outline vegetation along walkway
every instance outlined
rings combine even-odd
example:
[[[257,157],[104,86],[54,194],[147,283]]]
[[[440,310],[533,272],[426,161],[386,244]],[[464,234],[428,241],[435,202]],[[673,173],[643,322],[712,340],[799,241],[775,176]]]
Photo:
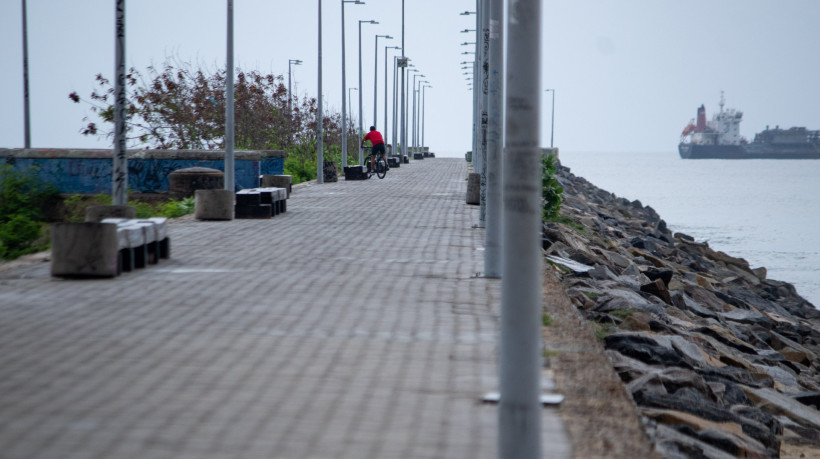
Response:
[[[474,229],[478,208],[465,205],[467,165],[464,160],[439,158],[420,161],[390,170],[386,178],[296,187],[286,213],[271,220],[197,221],[187,217],[171,223],[172,258],[154,267],[103,280],[65,280],[50,278],[47,262],[0,271],[0,442],[3,458],[392,458],[496,458],[497,406],[480,403],[484,393],[497,390],[497,354],[500,281],[474,277],[483,269],[483,230]],[[545,457],[569,457],[571,449],[562,423],[554,409],[544,408],[543,437]]]

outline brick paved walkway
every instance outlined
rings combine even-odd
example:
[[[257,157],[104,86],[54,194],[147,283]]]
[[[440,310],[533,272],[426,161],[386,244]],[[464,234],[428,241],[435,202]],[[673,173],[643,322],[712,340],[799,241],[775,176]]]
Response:
[[[171,224],[172,260],[107,281],[50,279],[46,263],[0,273],[0,459],[69,458],[496,458],[497,407],[479,403],[483,393],[496,389],[496,352],[500,281],[471,277],[483,269],[483,230],[473,229],[478,209],[464,204],[466,164],[462,159],[421,160],[390,171],[386,179],[307,186],[295,189],[285,214],[266,221],[201,222],[189,220]],[[544,409],[544,457],[568,457],[569,444],[556,412]]]

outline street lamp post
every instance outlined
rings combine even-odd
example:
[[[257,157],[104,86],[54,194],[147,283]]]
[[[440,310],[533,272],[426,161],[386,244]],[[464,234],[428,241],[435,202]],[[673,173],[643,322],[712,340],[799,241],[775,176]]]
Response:
[[[516,204],[503,206],[502,237],[503,242],[499,360],[500,372],[500,400],[498,413],[499,439],[498,458],[541,458],[541,425],[542,410],[540,401],[542,365],[541,354],[541,325],[539,321],[543,308],[542,286],[542,253],[532,249],[540,244],[542,221],[541,212],[540,104],[521,101],[538,101],[541,96],[541,0],[519,0],[508,3],[507,16],[506,124],[503,175],[503,202]]]
[[[377,63],[378,53],[378,42],[379,38],[392,39],[393,37],[389,35],[382,35],[376,34],[375,37],[374,64],[374,106],[373,113],[374,111],[373,120],[373,126],[377,126],[377,83],[378,79],[377,77],[378,67]],[[387,52],[385,49],[385,57]],[[385,70],[386,68],[386,61],[385,63]],[[385,76],[385,82],[386,80],[386,74]]]
[[[126,90],[125,51],[126,39],[125,0],[117,0],[115,7],[116,18],[115,23],[115,89],[114,94],[115,98],[114,115],[115,126],[113,159],[112,164],[112,192],[113,204],[121,206],[127,205],[128,169],[127,164],[126,139]],[[229,26],[229,48],[231,43],[232,0],[228,1]],[[228,178],[226,173],[225,179],[227,183]]]
[[[550,146],[551,150],[554,146],[553,144],[554,124],[554,119],[555,97],[555,89],[547,89],[544,91],[553,93],[552,94],[552,100],[551,121],[550,142]]]
[[[303,61],[294,59],[289,59],[288,64],[288,112],[291,113],[292,111],[292,102],[291,81],[291,71],[292,65],[301,65]]]
[[[423,149],[425,146],[425,125],[426,103],[426,88],[433,88],[429,85],[424,85],[422,92],[422,104],[421,127],[421,145]]]
[[[346,94],[345,48],[345,30],[344,9],[345,3],[361,4],[365,4],[365,2],[358,0],[341,0],[341,31],[342,38],[341,42],[342,50],[342,102],[341,119],[342,161],[342,167],[347,166],[347,126],[346,113],[347,109],[346,104],[347,102],[345,98]]]
[[[317,145],[316,149],[317,159],[317,184],[324,184],[324,178],[323,143],[323,105],[322,82],[322,0],[318,0],[318,79],[317,134]]]
[[[358,20],[359,68],[358,92],[359,104],[359,133],[357,141],[359,162],[360,165],[364,163],[363,154],[363,149],[362,151],[360,140],[363,136],[363,121],[362,98],[362,64],[361,41],[361,27],[363,23],[370,24],[378,24],[378,22],[374,20]]]
[[[384,83],[384,138],[386,142],[388,138],[388,127],[389,123],[388,112],[388,52],[389,49],[402,49],[398,46],[385,46],[385,60],[384,64],[385,68]],[[392,147],[394,150],[396,146],[394,141]],[[395,81],[395,68],[394,70],[394,83]],[[394,66],[395,64],[395,57],[394,59]],[[391,152],[395,154],[395,151]],[[393,102],[395,105],[395,100]]]
[[[413,92],[412,93],[413,99],[412,104],[412,120],[414,124],[411,133],[413,138],[411,139],[414,149],[413,151],[415,152],[415,146],[416,138],[415,140],[416,116],[416,77],[420,77],[424,78],[426,76],[417,72],[419,71],[417,69],[416,72],[413,76],[412,87]]]
[[[24,107],[24,148],[31,148],[30,135],[30,112],[29,89],[28,62],[27,16],[27,0],[22,0],[22,23],[23,65]]]
[[[414,132],[415,134],[416,152],[424,152],[419,148],[422,147],[420,134],[421,130],[420,125],[421,127],[421,115],[422,101],[421,97],[422,89],[421,90],[422,85],[430,82],[425,80],[419,80],[419,87],[416,91],[418,102],[418,107],[416,111],[416,118],[414,121],[415,130]]]

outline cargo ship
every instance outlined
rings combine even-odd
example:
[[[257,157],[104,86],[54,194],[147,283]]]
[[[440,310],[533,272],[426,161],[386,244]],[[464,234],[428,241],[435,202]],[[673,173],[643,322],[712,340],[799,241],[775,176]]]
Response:
[[[749,142],[741,136],[739,128],[743,113],[733,109],[724,109],[725,101],[721,92],[720,110],[711,121],[707,121],[704,104],[698,108],[696,119],[691,121],[683,130],[679,146],[680,157],[684,159],[820,159],[820,131],[812,131],[802,127],[794,127],[787,129],[776,128],[771,129],[767,126],[765,130],[756,134],[753,141]]]

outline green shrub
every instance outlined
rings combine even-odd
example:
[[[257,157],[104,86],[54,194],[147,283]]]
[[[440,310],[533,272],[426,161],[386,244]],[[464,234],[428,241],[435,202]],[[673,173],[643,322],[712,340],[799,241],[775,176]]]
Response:
[[[542,212],[543,219],[548,220],[557,218],[563,198],[563,189],[556,178],[557,168],[554,155],[542,155],[542,203],[543,207]]]
[[[40,222],[35,221],[24,215],[13,215],[7,222],[0,223],[0,259],[9,260],[14,259],[22,255],[35,252],[46,249],[48,244],[44,241],[38,244],[42,229],[44,225]]]
[[[42,182],[36,175],[36,170],[32,169],[25,172],[18,172],[12,169],[11,165],[2,165],[0,169],[0,260],[10,260],[25,254],[47,249],[48,241],[40,236],[43,232],[44,208],[59,198],[58,192],[52,185]]]
[[[6,222],[18,215],[23,215],[34,221],[43,221],[43,208],[50,202],[58,198],[59,194],[55,187],[40,180],[36,175],[36,169],[31,169],[25,172],[18,172],[12,169],[11,165],[2,165],[0,169],[0,223]]]

